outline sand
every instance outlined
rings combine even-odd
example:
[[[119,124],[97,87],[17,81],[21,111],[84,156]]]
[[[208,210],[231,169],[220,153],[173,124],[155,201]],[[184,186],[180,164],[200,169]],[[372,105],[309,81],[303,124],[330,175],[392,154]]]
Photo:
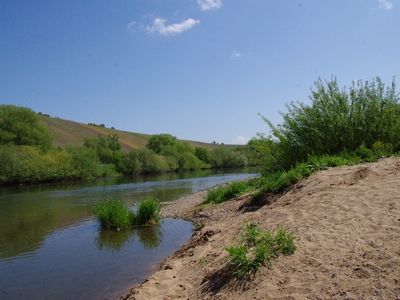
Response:
[[[143,283],[132,288],[126,299],[400,299],[400,158],[388,158],[375,163],[328,169],[303,180],[278,197],[273,198],[270,203],[252,211],[241,208],[249,201],[249,197],[242,197],[202,211],[193,210],[194,205],[201,203],[204,192],[189,196],[165,207],[163,215],[190,218],[202,222],[206,225],[194,234],[189,243],[165,260],[158,270]],[[271,269],[264,267],[258,272],[252,281],[239,283],[222,276],[227,257],[225,248],[236,240],[248,222],[258,223],[264,229],[272,230],[281,224],[295,234],[297,249],[293,255],[279,257],[274,261]]]

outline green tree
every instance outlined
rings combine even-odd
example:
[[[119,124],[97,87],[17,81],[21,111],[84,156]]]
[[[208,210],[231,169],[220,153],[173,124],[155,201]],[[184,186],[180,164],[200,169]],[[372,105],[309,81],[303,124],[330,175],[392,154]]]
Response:
[[[28,108],[20,107],[12,105],[0,105],[0,144],[28,145],[33,146],[38,146],[43,150],[47,150],[51,147],[52,141],[51,135],[47,128],[42,124],[40,122],[39,116],[34,112]]]
[[[207,164],[209,164],[211,161],[210,153],[209,153],[208,149],[200,147],[196,147],[194,153],[196,157],[202,161]]]
[[[169,170],[168,169],[168,165],[164,158],[161,156],[156,154],[152,151],[148,149],[141,149],[136,151],[138,151],[138,158],[142,165],[142,173],[157,173],[161,172]]]
[[[101,163],[106,164],[113,164],[117,170],[120,170],[123,157],[123,154],[121,150],[121,146],[119,140],[119,136],[115,134],[105,136],[100,134],[97,138],[86,138],[84,141],[84,147],[89,148],[95,150],[99,159]]]
[[[154,135],[150,138],[148,143],[146,147],[151,150],[158,154],[160,154],[164,148],[174,145],[177,141],[175,137],[169,134],[157,134],[159,135]]]
[[[142,166],[142,164],[140,160],[139,152],[136,150],[132,150],[123,156],[121,168],[122,173],[126,175],[135,175],[139,174],[143,171]]]
[[[83,147],[77,148],[68,148],[68,151],[72,157],[74,168],[76,171],[76,177],[83,179],[91,179],[99,177],[103,175],[103,167],[94,149]]]

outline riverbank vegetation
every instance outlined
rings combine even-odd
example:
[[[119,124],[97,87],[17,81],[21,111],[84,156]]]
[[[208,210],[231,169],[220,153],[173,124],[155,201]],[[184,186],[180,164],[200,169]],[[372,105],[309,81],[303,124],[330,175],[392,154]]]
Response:
[[[188,143],[177,140],[174,136],[167,134],[154,135],[149,140],[146,148],[123,151],[117,134],[101,135],[95,138],[86,138],[82,146],[59,148],[52,147],[52,138],[47,128],[40,121],[39,115],[27,108],[8,105],[0,105],[0,166],[0,184],[9,184],[70,181],[120,175],[131,176],[142,174],[183,171],[216,168],[238,168],[250,165],[257,165],[256,152],[250,149],[243,149],[247,146],[228,148],[223,146],[210,149],[192,146]]]
[[[158,223],[160,219],[160,204],[158,200],[149,197],[148,199],[142,200],[135,211],[131,211],[122,201],[113,199],[104,201],[96,206],[94,212],[96,218],[100,224],[102,229],[111,230],[118,230],[149,225],[154,225]]]
[[[248,279],[257,272],[260,267],[265,266],[271,267],[273,259],[280,255],[288,255],[293,254],[296,248],[293,235],[285,229],[281,227],[279,227],[273,232],[262,230],[258,225],[249,223],[246,227],[243,236],[239,239],[238,244],[225,248],[229,255],[228,268],[230,275],[240,280]]]
[[[311,104],[295,103],[288,104],[288,112],[283,114],[283,121],[281,125],[275,126],[267,119],[263,118],[271,130],[271,136],[260,135],[249,142],[249,147],[254,150],[262,161],[263,174],[260,178],[240,183],[235,183],[210,190],[205,198],[205,202],[218,203],[252,191],[255,198],[262,196],[268,193],[279,193],[291,185],[319,170],[337,166],[358,164],[364,162],[371,162],[398,153],[400,149],[400,110],[399,95],[394,81],[388,88],[378,77],[370,82],[356,82],[349,88],[340,88],[336,80],[326,82],[318,81],[315,85],[311,97]]]

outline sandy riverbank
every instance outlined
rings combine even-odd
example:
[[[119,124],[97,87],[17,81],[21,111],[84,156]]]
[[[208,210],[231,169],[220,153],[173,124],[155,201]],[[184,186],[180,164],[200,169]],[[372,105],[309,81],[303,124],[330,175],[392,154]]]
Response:
[[[240,208],[248,201],[248,197],[242,197],[199,212],[193,208],[202,201],[205,191],[190,195],[165,206],[162,212],[164,216],[191,218],[205,224],[204,228],[194,234],[192,239],[172,256],[166,259],[159,269],[142,284],[135,286],[126,298],[131,299],[336,299],[400,299],[400,158],[387,158],[376,163],[347,167],[335,168],[320,172],[300,182],[270,204],[249,212]],[[258,223],[263,228],[272,230],[278,225],[283,225],[295,234],[297,249],[294,255],[280,257],[274,261],[272,269],[262,268],[253,281],[239,285],[234,282],[221,279],[220,272],[226,262],[226,247],[236,239],[245,225],[250,222]]]

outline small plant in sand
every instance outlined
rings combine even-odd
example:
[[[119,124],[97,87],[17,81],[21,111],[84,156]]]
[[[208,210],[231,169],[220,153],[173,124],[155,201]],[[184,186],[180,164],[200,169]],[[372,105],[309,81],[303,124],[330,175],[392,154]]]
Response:
[[[294,239],[293,235],[283,228],[279,227],[273,232],[262,230],[258,225],[252,224],[247,224],[244,234],[237,245],[231,246],[226,249],[229,255],[229,260],[228,264],[231,275],[239,280],[248,279],[257,272],[260,267],[265,266],[271,267],[271,260],[281,254],[286,255],[293,254],[296,248],[294,244]]]
[[[102,228],[109,230],[113,230],[128,229],[126,228],[157,224],[160,219],[160,204],[158,200],[152,198],[148,198],[140,202],[136,212],[131,211],[122,201],[113,199],[104,201],[95,207],[94,213]]]

